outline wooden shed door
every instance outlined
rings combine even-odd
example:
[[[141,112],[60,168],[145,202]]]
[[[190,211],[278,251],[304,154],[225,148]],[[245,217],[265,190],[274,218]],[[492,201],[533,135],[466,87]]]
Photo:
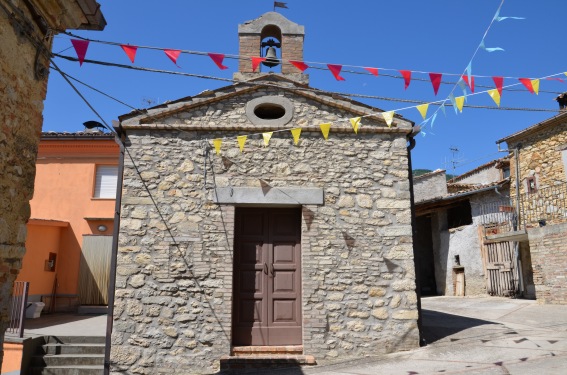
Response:
[[[233,345],[238,346],[261,345],[296,345],[302,343],[301,308],[301,264],[300,237],[301,215],[299,209],[236,208],[235,220],[234,292],[233,317]]]
[[[110,262],[112,250],[112,236],[84,235],[81,253],[81,259],[79,269],[79,300],[81,305],[108,305],[108,289],[110,273]]]
[[[498,242],[496,243],[487,243],[483,244],[482,252],[484,265],[486,271],[485,276],[487,283],[487,291],[489,295],[513,297],[517,296],[519,292],[519,282],[517,266],[517,259],[515,255],[514,246],[514,242]]]

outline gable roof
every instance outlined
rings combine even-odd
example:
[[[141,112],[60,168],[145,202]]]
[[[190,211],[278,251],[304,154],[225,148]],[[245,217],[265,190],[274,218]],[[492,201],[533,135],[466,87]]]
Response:
[[[451,192],[444,196],[429,199],[424,201],[416,202],[416,210],[422,213],[428,210],[443,207],[468,198],[473,195],[487,192],[495,189],[499,189],[509,185],[510,178],[505,179],[487,184],[482,184],[473,186],[459,185],[462,190]],[[454,190],[450,188],[449,190]]]
[[[552,126],[561,124],[562,123],[567,123],[567,111],[562,111],[557,115],[552,117],[529,127],[513,134],[496,141],[497,145],[498,144],[505,142],[509,143],[510,141],[515,142],[520,140],[529,136],[537,133]]]
[[[454,177],[447,181],[448,183],[452,183],[456,184],[459,181],[483,170],[489,169],[493,167],[500,168],[504,165],[509,165],[509,157],[508,156],[493,160],[479,166],[460,175]]]
[[[237,82],[232,85],[224,86],[217,89],[204,91],[195,96],[189,96],[146,109],[133,111],[119,117],[123,129],[134,128],[156,128],[146,125],[159,120],[179,113],[188,111],[237,96],[258,91],[267,87],[295,94],[341,110],[347,111],[360,116],[366,116],[385,124],[385,120],[380,114],[383,110],[343,96],[313,88],[278,74],[269,73],[246,81]],[[396,132],[411,133],[414,123],[396,114],[391,129],[386,130],[390,132]],[[206,128],[212,130],[211,126]]]
[[[445,174],[446,172],[446,170],[440,169],[436,169],[436,170],[425,173],[418,176],[414,176],[413,179],[414,181],[423,179],[439,174]]]

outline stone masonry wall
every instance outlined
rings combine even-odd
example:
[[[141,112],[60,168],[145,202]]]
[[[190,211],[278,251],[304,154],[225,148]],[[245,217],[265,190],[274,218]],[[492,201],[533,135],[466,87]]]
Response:
[[[218,358],[230,354],[232,296],[234,207],[213,204],[213,187],[287,187],[318,187],[324,189],[324,205],[304,205],[302,209],[302,256],[303,344],[305,354],[315,355],[318,361],[360,357],[418,347],[417,310],[413,256],[406,141],[404,134],[333,133],[326,142],[319,132],[303,132],[299,146],[294,146],[290,132],[275,133],[267,148],[258,136],[248,138],[243,154],[239,151],[235,136],[245,132],[228,132],[127,129],[129,144],[128,150],[134,161],[126,159],[111,359],[113,373],[209,373],[218,369]],[[243,110],[247,100],[264,95],[284,95],[272,90],[230,98],[205,108],[177,114],[159,122],[163,126],[249,124]],[[286,94],[295,104],[295,116],[286,128],[345,118],[353,115],[318,103]],[[205,151],[202,140],[228,136],[223,145],[221,157]],[[366,126],[385,126],[368,120]]]
[[[43,101],[46,95],[49,64],[44,54],[35,55],[39,47],[44,53],[51,50],[52,38],[45,38],[30,12],[29,7],[35,8],[45,24],[54,30],[67,29],[87,26],[102,29],[105,22],[94,1],[82,1],[80,5],[72,0],[43,2],[32,0],[27,4],[19,0],[2,1],[0,9],[0,177],[0,369],[2,362],[3,354],[1,350],[7,324],[9,303],[14,281],[22,265],[22,259],[25,252],[26,223],[30,215],[29,201],[32,197],[35,173],[35,163],[42,123]],[[91,7],[97,14],[87,21],[82,7]],[[90,22],[101,22],[96,25]]]
[[[564,223],[529,229],[528,234],[533,272],[533,276],[536,292],[536,298],[538,302],[554,304],[567,304],[567,253],[566,249],[567,237],[567,223]]]
[[[285,74],[293,73],[297,73],[297,69],[292,64],[285,62],[290,60],[301,61],[303,60],[303,47],[304,35],[285,35],[285,33],[282,37],[282,55],[281,57],[283,62],[282,67],[282,73]]]
[[[447,194],[447,183],[445,171],[438,170],[414,178],[414,195],[416,204],[425,201],[437,198],[445,197]]]
[[[260,50],[260,44],[261,42],[260,35],[245,35],[239,35],[239,55],[243,57],[239,61],[239,72],[248,73],[253,72],[251,62],[248,56],[259,56]]]
[[[4,10],[0,8],[0,108],[0,202],[0,350],[7,326],[9,302],[13,284],[22,265],[22,259],[25,252],[26,223],[30,215],[29,201],[32,197],[35,173],[35,162],[42,123],[43,101],[45,97],[47,80],[35,80],[34,75],[34,59],[36,50],[25,36],[18,34]],[[0,351],[0,367],[3,355]]]
[[[526,139],[521,139],[522,146],[520,150],[520,194],[527,193],[525,179],[527,177],[536,176],[537,187],[554,186],[558,180],[565,181],[565,167],[563,164],[560,146],[567,144],[567,122],[564,121],[552,127],[546,129]],[[510,162],[511,182],[511,195],[515,195],[516,165],[515,159],[513,156]],[[512,142],[508,145],[510,150],[516,147],[517,143]]]

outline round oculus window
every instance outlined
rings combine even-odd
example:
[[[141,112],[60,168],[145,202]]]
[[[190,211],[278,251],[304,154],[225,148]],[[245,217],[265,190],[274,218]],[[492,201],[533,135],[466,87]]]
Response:
[[[284,107],[280,105],[272,103],[264,103],[257,105],[254,109],[254,113],[258,118],[266,120],[273,120],[281,118],[285,115],[286,111]]]
[[[288,123],[292,119],[294,110],[293,103],[287,98],[280,96],[266,96],[262,97],[256,98],[246,103],[246,115],[251,122],[256,125],[265,125],[282,126]]]

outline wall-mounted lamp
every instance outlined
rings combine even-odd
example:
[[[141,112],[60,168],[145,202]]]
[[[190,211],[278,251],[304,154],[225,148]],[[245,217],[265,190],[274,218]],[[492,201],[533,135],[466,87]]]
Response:
[[[56,259],[57,255],[56,253],[52,253],[50,252],[47,260],[45,260],[44,270],[47,271],[53,272],[55,271]]]
[[[101,232],[105,232],[107,230],[107,226],[106,225],[102,225],[102,224],[98,226],[97,229],[97,230]]]

